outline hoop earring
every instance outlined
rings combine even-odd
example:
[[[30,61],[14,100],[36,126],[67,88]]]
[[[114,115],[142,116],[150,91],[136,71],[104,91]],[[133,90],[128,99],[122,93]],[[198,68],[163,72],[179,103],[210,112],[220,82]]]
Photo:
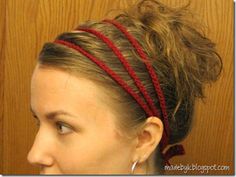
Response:
[[[131,168],[131,174],[135,173],[134,172],[134,168],[135,170],[136,164],[137,164],[139,160],[136,160],[133,164]]]

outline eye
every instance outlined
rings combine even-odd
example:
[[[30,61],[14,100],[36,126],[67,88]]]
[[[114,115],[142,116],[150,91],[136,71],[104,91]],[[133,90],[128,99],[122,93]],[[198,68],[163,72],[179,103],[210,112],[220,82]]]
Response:
[[[56,126],[59,131],[59,134],[67,134],[71,132],[72,130],[71,131],[72,128],[68,125],[62,122],[58,121],[57,123],[56,121]]]

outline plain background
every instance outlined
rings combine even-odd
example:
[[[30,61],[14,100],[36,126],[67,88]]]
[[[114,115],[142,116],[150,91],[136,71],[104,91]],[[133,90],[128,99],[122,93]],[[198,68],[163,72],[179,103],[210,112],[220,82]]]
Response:
[[[63,32],[72,30],[79,24],[89,19],[97,20],[101,20],[110,9],[114,9],[126,7],[134,2],[134,0],[1,0],[0,3],[0,174],[36,174],[40,171],[28,163],[26,158],[28,152],[32,145],[36,131],[36,126],[30,112],[30,80],[33,69],[37,61],[37,57],[44,43],[48,41],[53,41],[56,36]],[[224,69],[220,79],[215,84],[207,86],[205,91],[207,98],[205,102],[197,101],[194,119],[195,120],[192,131],[189,135],[183,142],[186,151],[186,155],[173,158],[170,164],[226,165],[230,167],[230,171],[209,171],[209,174],[234,174],[234,142],[233,135],[234,131],[233,126],[234,120],[233,99],[234,95],[233,88],[233,68],[234,64],[233,59],[233,1],[227,0],[193,0],[189,8],[196,14],[195,16],[206,27],[205,34],[217,44],[217,49],[223,60]],[[180,6],[187,3],[187,0],[160,0],[165,4],[173,6]],[[183,174],[183,171],[169,171],[168,174]],[[200,171],[189,171],[188,174],[201,174]]]

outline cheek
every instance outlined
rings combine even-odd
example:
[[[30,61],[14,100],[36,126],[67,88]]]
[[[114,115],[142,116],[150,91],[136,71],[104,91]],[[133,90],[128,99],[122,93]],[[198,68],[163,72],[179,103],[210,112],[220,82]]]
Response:
[[[93,133],[85,135],[79,135],[75,136],[68,141],[69,143],[64,144],[62,152],[57,159],[60,167],[64,174],[85,174],[92,173],[96,174],[109,173],[115,172],[118,173],[127,172],[131,158],[131,150],[129,146],[119,139],[115,131],[109,132],[111,133],[105,132],[106,133],[100,132],[95,133],[95,130]]]

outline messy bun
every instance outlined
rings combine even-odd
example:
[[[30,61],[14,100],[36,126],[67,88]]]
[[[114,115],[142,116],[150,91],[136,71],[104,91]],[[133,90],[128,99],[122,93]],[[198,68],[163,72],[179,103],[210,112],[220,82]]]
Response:
[[[215,44],[209,39],[199,32],[198,32],[193,23],[189,9],[188,11],[189,4],[180,8],[171,8],[164,5],[158,1],[152,0],[144,0],[137,3],[137,5],[118,16],[115,19],[128,26],[139,29],[142,33],[145,44],[141,42],[147,50],[146,51],[153,60],[153,65],[156,70],[158,76],[161,77],[162,86],[167,102],[168,113],[170,114],[169,118],[171,129],[170,143],[175,143],[181,141],[186,136],[191,124],[195,98],[205,98],[204,91],[203,93],[204,84],[213,82],[217,80],[222,70],[222,61],[215,48]]]
[[[179,8],[171,8],[166,6],[155,0],[144,0],[136,2],[137,4],[117,15],[114,19],[125,27],[130,34],[132,34],[142,47],[144,51],[148,56],[158,78],[166,101],[166,107],[170,129],[170,135],[169,144],[173,144],[179,142],[186,136],[190,129],[193,116],[195,98],[204,98],[204,84],[213,82],[217,80],[222,70],[222,62],[220,57],[217,53],[213,42],[198,31],[189,19],[191,15],[187,9],[189,5]],[[116,112],[119,119],[118,123],[125,133],[134,130],[130,127],[137,127],[145,122],[147,116],[145,112],[130,95],[126,92],[103,70],[85,56],[78,52],[67,47],[53,43],[46,43],[43,48],[40,54],[39,59],[41,66],[49,66],[58,68],[78,74],[90,79],[101,85],[108,94],[110,99],[114,100],[114,105],[109,105]],[[142,82],[142,83],[153,100],[156,107],[160,110],[160,104],[150,77],[144,64],[137,52],[124,35],[114,26],[103,21],[99,22],[87,21],[78,27],[94,29],[100,32],[112,41],[121,52]],[[64,33],[58,36],[56,40],[64,40],[79,46],[83,49],[103,62],[120,76],[137,94],[142,95],[132,79],[114,53],[102,40],[91,34],[83,31],[73,31]],[[157,161],[157,166],[162,166],[161,161]]]

